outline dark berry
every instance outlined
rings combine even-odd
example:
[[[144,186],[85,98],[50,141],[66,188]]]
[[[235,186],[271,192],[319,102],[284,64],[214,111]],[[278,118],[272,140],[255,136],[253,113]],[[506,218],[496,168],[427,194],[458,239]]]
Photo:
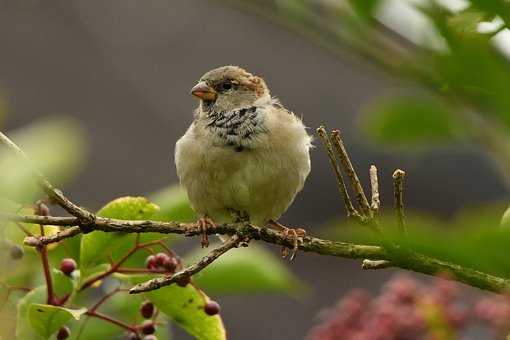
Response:
[[[164,261],[163,266],[163,267],[166,271],[171,272],[173,273],[177,267],[178,263],[178,261],[173,257],[169,257]]]
[[[38,202],[36,208],[35,214],[41,216],[48,216],[50,213],[50,211],[47,205],[42,202]]]
[[[66,326],[64,326],[60,328],[57,334],[57,340],[63,340],[68,338],[70,334],[70,329]]]
[[[215,301],[212,300],[205,304],[204,309],[205,313],[211,316],[214,315],[218,314],[220,310],[220,305]]]
[[[15,260],[21,259],[23,257],[24,253],[24,251],[22,247],[18,245],[13,245],[10,250],[10,257]]]
[[[164,253],[160,252],[155,255],[156,259],[156,262],[157,266],[162,267],[163,267],[165,262],[169,257],[166,253]]]
[[[153,270],[157,268],[157,264],[156,257],[155,255],[149,255],[146,259],[146,265],[147,269]]]
[[[178,286],[183,287],[187,286],[191,281],[191,280],[190,276],[185,276],[180,278],[176,281],[176,282]]]
[[[158,340],[158,339],[155,335],[151,334],[152,335],[147,335],[142,339],[145,340]]]
[[[154,322],[151,320],[146,320],[142,323],[142,327],[141,329],[144,334],[153,334],[155,331],[155,327],[156,329]]]
[[[75,269],[76,271],[77,265],[74,259],[70,258],[66,258],[62,260],[60,265],[60,269],[65,275],[70,276]]]
[[[154,312],[154,306],[152,302],[148,301],[145,302],[144,301],[140,307],[140,312],[143,317],[147,319],[149,319],[153,316]]]

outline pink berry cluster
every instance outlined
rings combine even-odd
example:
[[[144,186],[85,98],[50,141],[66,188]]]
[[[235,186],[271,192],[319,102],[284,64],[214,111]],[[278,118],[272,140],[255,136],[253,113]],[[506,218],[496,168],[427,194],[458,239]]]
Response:
[[[475,316],[490,329],[492,334],[490,334],[493,338],[502,339],[507,339],[510,332],[510,296],[506,295],[493,295],[491,296],[487,296],[482,298],[476,303],[474,311]]]
[[[321,323],[313,328],[308,335],[308,340],[407,340],[430,339],[469,339],[468,328],[475,325],[482,328],[488,339],[505,339],[510,332],[510,298],[502,295],[475,297],[471,295],[463,294],[458,283],[439,277],[430,282],[419,281],[407,275],[399,274],[392,278],[382,289],[379,295],[374,297],[364,290],[354,289],[341,299],[338,304],[320,315]]]

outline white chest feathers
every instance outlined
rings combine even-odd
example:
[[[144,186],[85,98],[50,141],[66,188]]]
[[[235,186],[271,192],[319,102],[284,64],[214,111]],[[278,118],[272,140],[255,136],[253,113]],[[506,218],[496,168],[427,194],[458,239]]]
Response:
[[[190,202],[199,216],[207,216],[218,222],[231,222],[234,216],[247,216],[253,224],[262,226],[270,219],[276,220],[284,213],[303,186],[310,169],[309,151],[311,144],[311,137],[307,135],[305,128],[300,119],[276,105],[246,109],[242,115],[219,114],[209,120],[196,120],[176,144],[175,159],[178,177],[187,191]]]

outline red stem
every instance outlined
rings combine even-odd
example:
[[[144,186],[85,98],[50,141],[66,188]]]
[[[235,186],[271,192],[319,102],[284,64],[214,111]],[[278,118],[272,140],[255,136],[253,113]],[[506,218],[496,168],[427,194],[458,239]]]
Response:
[[[112,264],[111,268],[102,273],[95,276],[86,281],[79,289],[79,292],[91,286],[98,281],[103,279],[108,276],[118,271],[121,265],[127,260],[137,251],[143,248],[151,246],[160,244],[159,241],[155,241],[143,243],[138,243],[138,237],[134,247],[129,250],[117,263]]]
[[[43,245],[37,248],[40,254],[43,267],[46,284],[47,290],[47,304],[54,305],[58,304],[55,298],[53,289],[52,278],[48,259],[47,246]],[[41,236],[44,236],[44,227],[40,224]]]
[[[89,312],[95,312],[104,302],[115,294],[121,291],[123,291],[124,290],[118,287],[109,293],[103,296],[94,306],[89,309]]]
[[[114,324],[131,332],[137,334],[138,330],[136,328],[121,321],[110,317],[101,313],[99,313],[95,311],[90,310],[85,313],[85,314],[91,317],[95,317],[103,320],[110,323]]]

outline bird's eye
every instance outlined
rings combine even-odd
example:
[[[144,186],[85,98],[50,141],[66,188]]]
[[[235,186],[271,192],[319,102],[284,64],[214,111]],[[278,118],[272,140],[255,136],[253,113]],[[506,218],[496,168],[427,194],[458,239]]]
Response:
[[[233,84],[231,82],[227,81],[222,84],[222,89],[225,90],[230,90],[233,86]]]

